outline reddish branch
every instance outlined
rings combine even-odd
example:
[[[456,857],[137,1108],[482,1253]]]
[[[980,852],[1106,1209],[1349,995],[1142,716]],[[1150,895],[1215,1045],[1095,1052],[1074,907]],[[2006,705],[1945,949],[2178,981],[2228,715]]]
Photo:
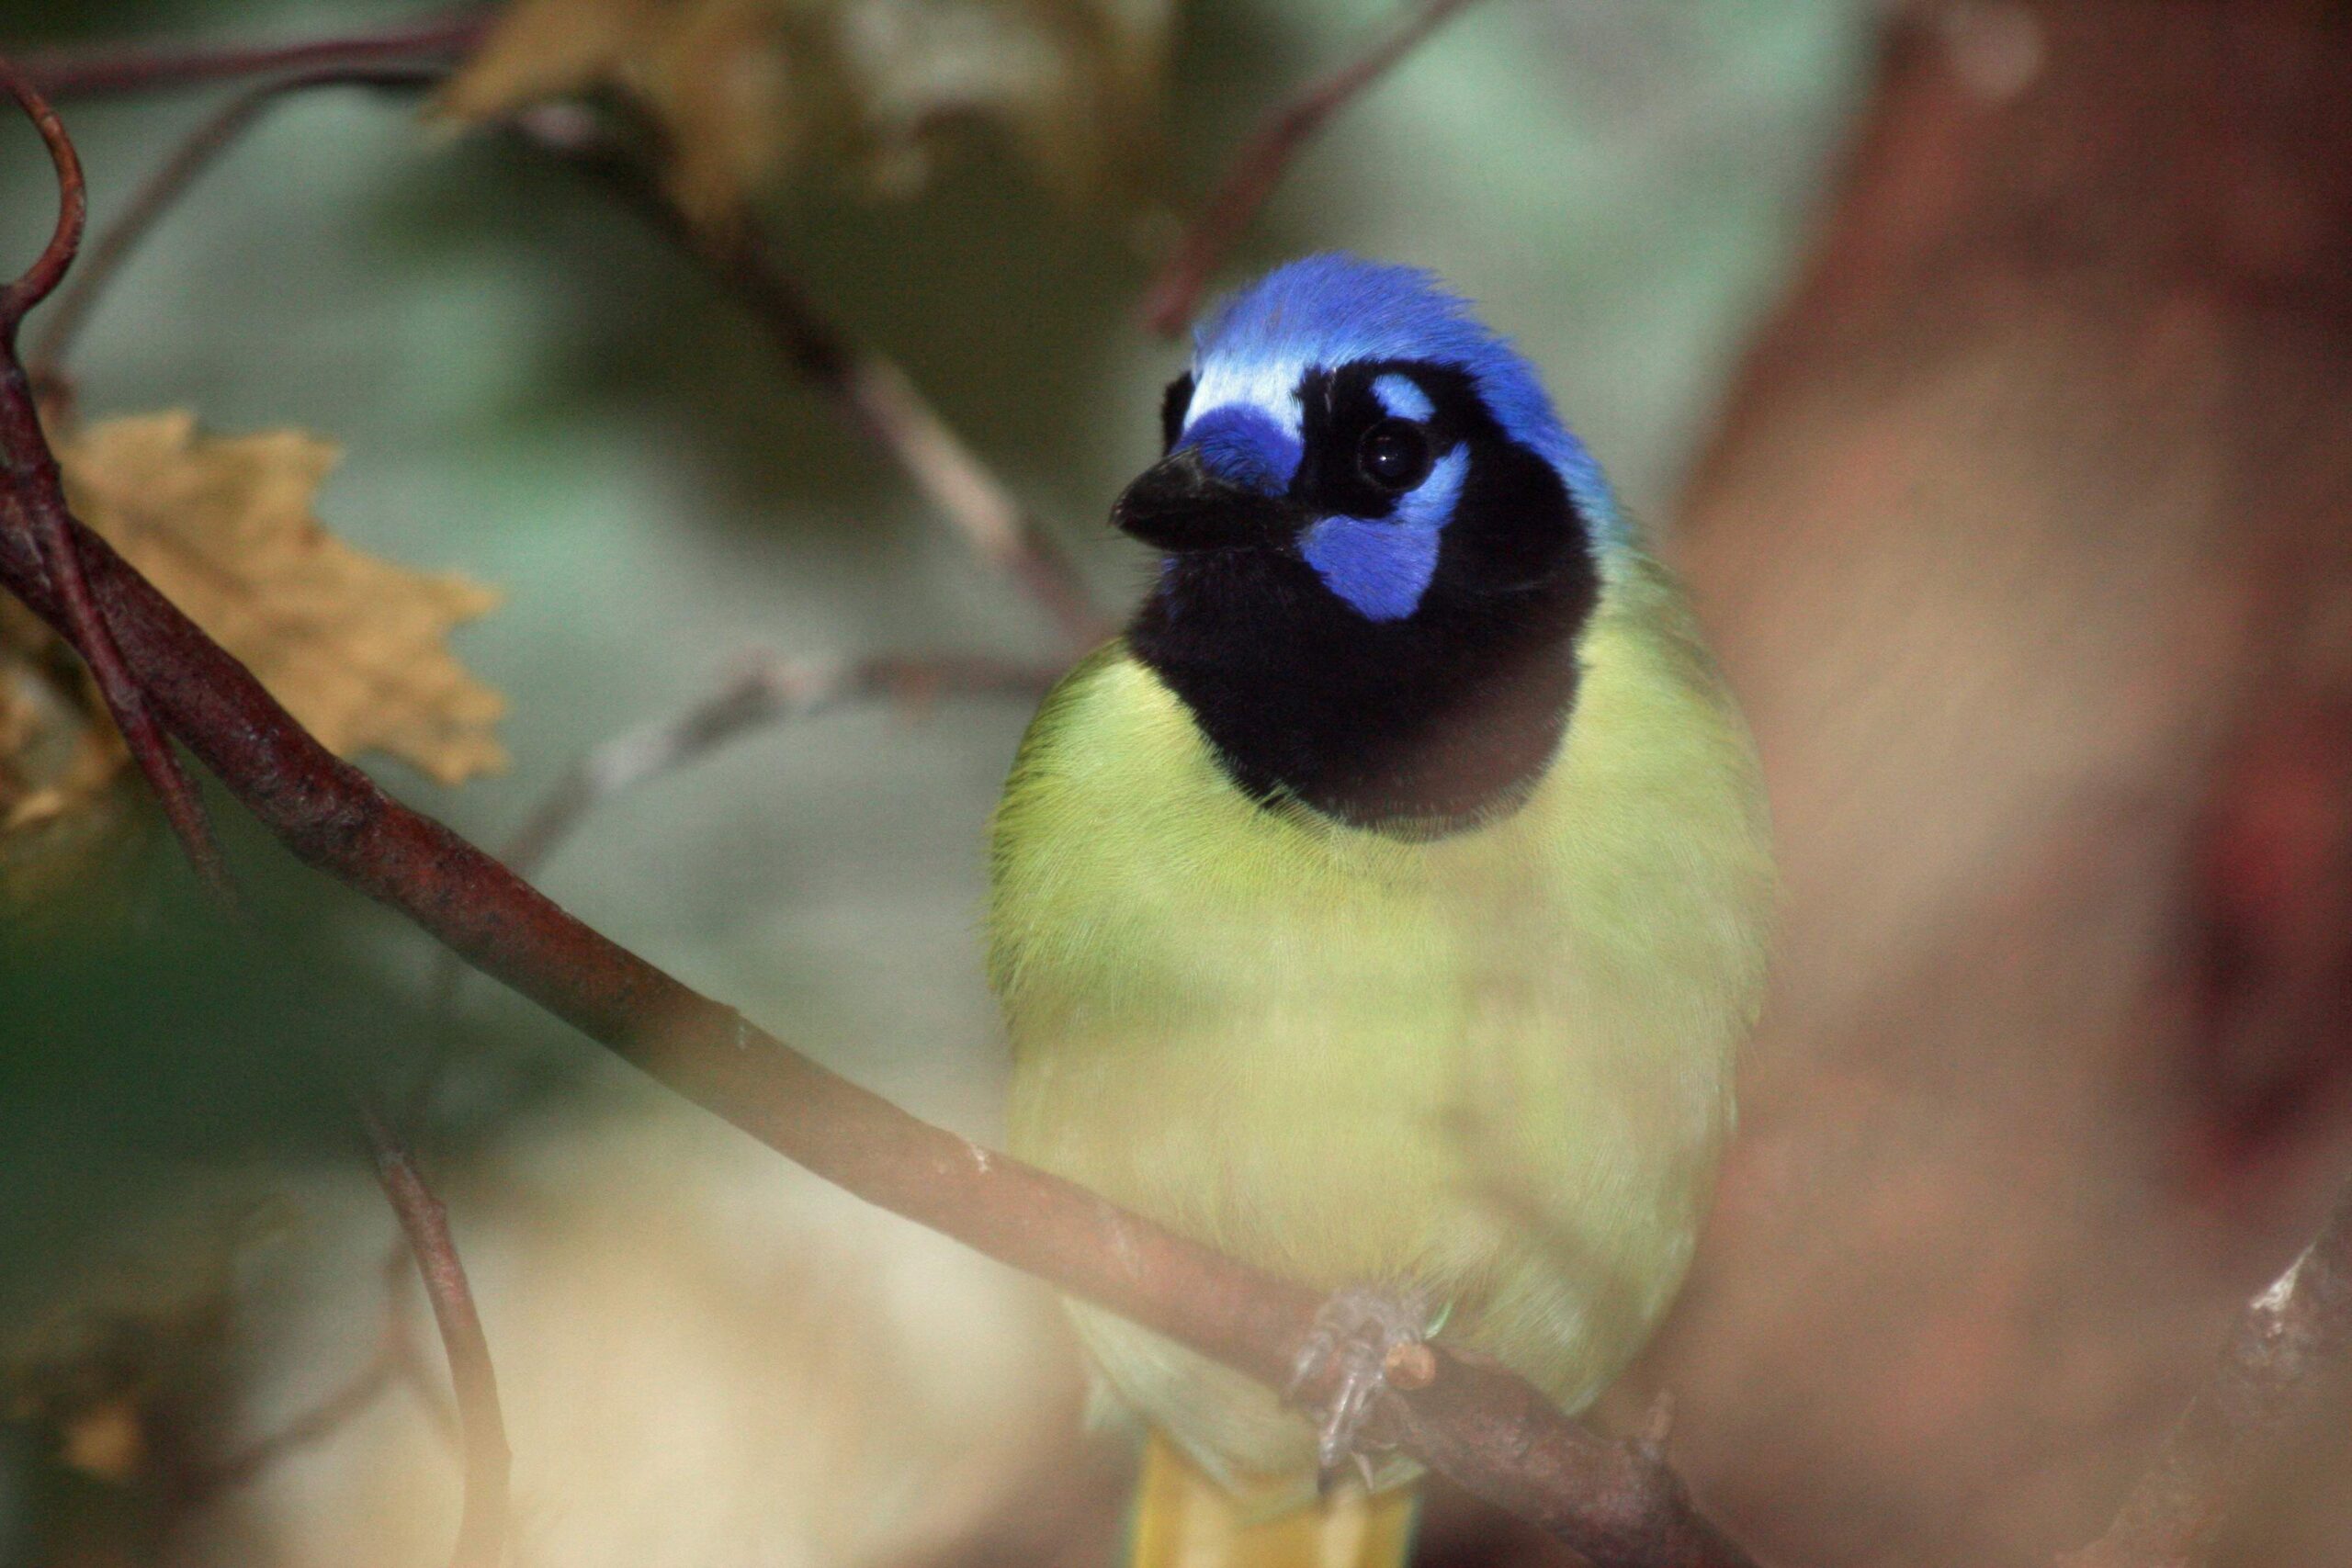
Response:
[[[236,663],[97,537],[75,527],[92,587],[159,715],[253,812],[302,860],[397,909],[484,973],[538,1002],[658,1079],[830,1181],[1280,1386],[1319,1305],[1316,1295],[1176,1236],[1077,1187],[922,1122],[807,1058],[565,913],[476,846],[385,796],[363,773],[328,753]],[[1636,1449],[1592,1438],[1515,1376],[1444,1355],[1430,1387],[1392,1400],[1384,1414],[1389,1436],[1464,1485],[1546,1526],[1604,1568],[1738,1568],[1752,1561],[1694,1510],[1678,1477]],[[0,583],[53,624],[62,612],[39,555],[20,530],[0,530]]]
[[[2346,1372],[2352,1370],[2352,1185],[2346,1185],[2319,1235],[2238,1319],[2210,1382],[2192,1402],[2104,1536],[2084,1551],[2062,1560],[2063,1568],[2168,1568],[2199,1560],[2229,1511],[2290,1430],[2310,1413],[2315,1394],[2344,1392]]]
[[[1175,336],[1192,317],[1207,279],[1272,192],[1300,150],[1336,114],[1395,67],[1444,22],[1473,0],[1420,0],[1361,57],[1306,87],[1270,114],[1232,163],[1189,230],[1148,289],[1141,313],[1147,326],[1165,336]]]
[[[379,29],[271,45],[155,44],[66,49],[27,55],[21,62],[26,74],[51,99],[190,85],[322,67],[355,67],[457,57],[481,39],[495,13],[484,6],[402,23]]]
[[[85,216],[85,188],[74,149],[52,110],[8,61],[0,58],[0,81],[39,127],[53,160],[60,189],[60,217],[51,241],[30,271],[0,292],[0,453],[6,457],[0,517],[10,543],[32,546],[26,562],[44,577],[51,602],[44,618],[81,653],[194,864],[218,900],[233,910],[236,895],[197,795],[150,707],[145,682],[130,668],[83,562],[82,550],[96,539],[70,517],[56,462],[16,344],[22,318],[54,289],[74,260]],[[490,1353],[463,1269],[448,1233],[446,1215],[404,1148],[364,1105],[359,1116],[375,1149],[379,1174],[424,1281],[448,1359],[465,1457],[464,1501],[452,1568],[498,1568],[504,1539],[510,1461]],[[109,249],[107,271],[210,157],[275,92],[275,85],[246,95],[208,127],[137,205]],[[373,1394],[373,1382],[365,1375],[351,1392],[293,1429],[298,1438],[338,1423]]]
[[[62,367],[96,301],[163,216],[185,195],[190,185],[282,96],[322,87],[346,85],[391,90],[429,85],[445,76],[439,68],[407,64],[374,65],[335,64],[311,68],[253,85],[237,94],[193,130],[140,186],[121,213],[97,235],[52,303],[25,360],[34,384],[45,389],[62,385]]]
[[[424,1183],[411,1154],[364,1105],[358,1112],[374,1150],[379,1180],[401,1224],[435,1317],[447,1359],[459,1429],[464,1474],[461,1517],[451,1557],[451,1568],[499,1568],[507,1530],[511,1460],[490,1351],[470,1288],[449,1232],[446,1208]]]
[[[17,341],[24,316],[51,294],[73,263],[86,218],[86,192],[76,152],[51,107],[12,64],[0,58],[0,83],[38,127],[54,166],[59,190],[59,216],[51,239],[29,269],[0,292],[0,458],[6,479],[6,513],[35,538],[62,607],[56,628],[82,657],[133,758],[154,790],[168,820],[199,874],[218,897],[230,900],[232,891],[199,796],[151,712],[89,591],[69,525],[61,476],[28,378],[17,355]]]
[[[533,877],[589,813],[606,801],[667,774],[758,728],[876,698],[922,705],[945,695],[1042,697],[1059,671],[971,655],[876,655],[853,660],[758,659],[680,714],[609,738],[584,753],[548,792],[521,828],[499,848],[500,859],[521,876]],[[413,1094],[409,1120],[420,1115],[435,1089],[449,1043],[448,1026],[466,969],[455,953],[445,951],[435,966],[427,1010],[436,1023],[433,1052]]]

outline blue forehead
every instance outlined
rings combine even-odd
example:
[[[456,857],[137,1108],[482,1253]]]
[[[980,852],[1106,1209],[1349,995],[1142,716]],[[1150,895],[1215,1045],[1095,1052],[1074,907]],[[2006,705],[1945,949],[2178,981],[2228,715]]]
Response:
[[[1579,507],[1611,542],[1623,540],[1623,525],[1604,478],[1585,447],[1561,423],[1532,367],[1508,342],[1475,318],[1468,304],[1425,270],[1326,253],[1285,265],[1228,299],[1195,333],[1195,417],[1213,417],[1227,389],[1242,390],[1263,412],[1275,394],[1289,396],[1304,370],[1363,361],[1420,361],[1456,367],[1468,374],[1505,434],[1552,464]],[[1276,433],[1257,428],[1253,420],[1250,445],[1278,463]]]

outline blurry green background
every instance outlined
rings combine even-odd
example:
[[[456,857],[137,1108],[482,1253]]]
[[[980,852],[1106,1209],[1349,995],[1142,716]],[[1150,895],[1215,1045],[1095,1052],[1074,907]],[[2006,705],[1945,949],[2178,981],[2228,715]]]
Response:
[[[300,424],[345,444],[320,515],[362,548],[495,584],[507,604],[458,637],[462,658],[510,698],[511,774],[447,792],[387,764],[386,786],[480,840],[497,841],[585,746],[688,703],[749,648],[799,654],[937,648],[1048,655],[1051,631],[1012,588],[988,573],[673,249],[579,177],[488,140],[421,131],[404,99],[335,91],[284,106],[205,180],[104,299],[76,362],[90,416],[187,405],[219,433]],[[1220,282],[1306,250],[1336,247],[1434,266],[1528,350],[1636,513],[1663,527],[1679,475],[1750,327],[1791,267],[1866,63],[1863,0],[1491,0],[1459,17],[1303,157]],[[918,724],[877,709],[770,730],[598,812],[542,879],[552,894],[602,930],[913,1109],[988,1136],[1001,1047],[977,961],[982,827],[1025,714],[997,702],[943,707]],[[298,866],[224,808],[232,853],[286,961],[270,973],[217,928],[164,842],[65,930],[0,931],[0,1313],[54,1258],[185,1159],[343,1151],[345,1112],[311,1054],[322,1047],[395,1083],[423,1057],[429,946],[402,925]],[[1151,222],[1056,203],[1012,160],[976,156],[906,205],[808,180],[778,204],[774,231],[815,298],[854,334],[895,358],[1080,559],[1107,602],[1129,598],[1143,558],[1102,525],[1110,497],[1152,453],[1159,393],[1182,356],[1134,324]],[[1181,11],[1170,86],[1170,198],[1184,207],[1268,104],[1357,48],[1388,6],[1211,0]],[[462,1008],[470,1050],[448,1101],[458,1134],[606,1066],[562,1029],[478,980]],[[415,7],[127,3],[0,6],[0,48],[173,31],[271,37],[323,32]],[[220,96],[216,88],[68,105],[102,226],[141,175]],[[28,129],[0,131],[0,257],[30,257],[51,220],[49,175]],[[12,1530],[0,1483],[0,1562]]]

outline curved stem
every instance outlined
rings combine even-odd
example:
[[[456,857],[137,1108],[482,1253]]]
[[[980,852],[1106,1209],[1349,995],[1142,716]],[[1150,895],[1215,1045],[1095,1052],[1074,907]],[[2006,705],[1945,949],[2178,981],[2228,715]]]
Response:
[[[1448,19],[1473,0],[1421,0],[1363,55],[1307,86],[1269,114],[1208,197],[1196,220],[1148,288],[1141,314],[1147,326],[1164,336],[1174,337],[1193,316],[1205,281],[1271,195],[1301,149],[1331,118],[1395,67]]]
[[[424,1283],[445,1348],[458,1419],[464,1478],[460,1520],[450,1559],[451,1568],[498,1568],[508,1530],[512,1460],[491,1351],[469,1280],[450,1234],[446,1206],[428,1188],[412,1153],[364,1102],[357,1112],[374,1151],[379,1181],[398,1218]]]
[[[430,86],[446,75],[439,68],[412,64],[375,65],[339,64],[316,67],[253,85],[234,96],[191,131],[141,185],[121,214],[97,234],[74,276],[58,296],[27,355],[28,371],[36,386],[59,384],[62,365],[97,299],[155,226],[202,174],[280,98],[314,88],[350,85],[389,90]]]
[[[89,588],[64,498],[62,479],[30,384],[17,355],[17,336],[24,313],[49,295],[74,261],[85,217],[85,187],[74,147],[51,106],[13,64],[0,57],[0,83],[38,126],[49,149],[60,186],[60,215],[51,240],[30,269],[0,292],[0,468],[6,480],[4,513],[35,542],[40,565],[61,608],[58,628],[90,669],[110,714],[197,872],[216,897],[233,906],[233,889],[198,795],[150,710]]]
[[[74,261],[86,219],[86,189],[76,150],[49,102],[16,65],[0,57],[0,83],[37,127],[55,169],[59,193],[59,213],[51,239],[30,267],[0,291],[0,344],[11,348],[24,315],[53,290]]]

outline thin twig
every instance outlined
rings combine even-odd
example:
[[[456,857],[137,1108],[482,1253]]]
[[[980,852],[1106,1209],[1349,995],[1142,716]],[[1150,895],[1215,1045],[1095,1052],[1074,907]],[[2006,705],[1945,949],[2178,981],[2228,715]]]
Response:
[[[404,1232],[396,1234],[380,1267],[385,1313],[377,1346],[365,1363],[339,1386],[276,1428],[225,1459],[206,1465],[193,1477],[183,1507],[202,1506],[221,1494],[254,1481],[266,1470],[293,1454],[333,1438],[396,1384],[409,1383],[434,1427],[454,1454],[458,1449],[456,1419],[418,1356],[412,1331],[405,1284],[415,1264]]]
[[[51,294],[74,262],[86,216],[85,186],[75,149],[51,107],[12,63],[0,58],[0,84],[32,119],[51,154],[59,189],[59,216],[51,239],[31,268],[0,291],[0,463],[7,480],[7,511],[18,514],[36,542],[62,610],[59,629],[89,668],[110,714],[199,876],[217,897],[233,905],[233,890],[199,795],[146,705],[88,588],[68,518],[61,474],[44,432],[36,398],[17,354],[17,338],[25,314]]]
[[[0,289],[0,343],[12,348],[24,316],[52,291],[74,263],[86,220],[86,187],[75,149],[51,105],[16,66],[0,57],[0,83],[33,122],[51,160],[58,186],[59,212],[52,232],[40,254],[23,274]]]
[[[193,1506],[208,1503],[220,1495],[249,1483],[280,1461],[333,1437],[390,1390],[401,1370],[404,1352],[387,1338],[347,1381],[279,1427],[222,1461],[206,1467],[196,1478],[187,1502]]]
[[[972,655],[882,655],[852,661],[789,660],[768,656],[747,661],[712,692],[677,715],[616,735],[589,750],[555,783],[516,832],[500,847],[500,858],[521,876],[534,877],[592,810],[639,786],[689,766],[729,742],[769,726],[878,698],[910,705],[944,696],[1041,696],[1059,671]],[[444,949],[436,961],[429,989],[428,1014],[435,1022],[432,1059],[420,1075],[406,1120],[417,1122],[441,1072],[458,994],[468,969],[455,953]]]
[[[983,562],[1009,577],[1048,615],[1074,651],[1091,648],[1111,629],[1080,572],[1006,486],[954,431],[895,363],[853,341],[817,308],[748,213],[719,221],[697,221],[680,208],[642,161],[619,146],[594,112],[577,105],[553,105],[525,111],[511,122],[523,139],[598,177],[687,253],[759,322],[797,374],[830,397],[853,424],[887,454]]]
[[[2342,1389],[2344,1374],[2352,1371],[2352,1184],[2346,1184],[2319,1235],[2241,1314],[2206,1386],[2197,1394],[2105,1534],[2089,1547],[2061,1560],[2064,1568],[2176,1568],[2199,1560],[2254,1475],[2321,1392]]]
[[[1175,337],[1192,318],[1205,282],[1274,189],[1301,149],[1330,118],[1396,66],[1448,19],[1473,0],[1419,0],[1360,57],[1304,88],[1268,115],[1228,167],[1192,225],[1147,290],[1141,314],[1146,326],[1164,336]]]
[[[522,875],[532,875],[589,811],[626,792],[693,763],[720,746],[771,724],[807,717],[875,698],[921,704],[944,696],[1041,696],[1057,677],[1058,670],[972,655],[882,655],[847,661],[763,658],[748,662],[709,694],[678,715],[611,738],[588,751],[552,788],[519,831],[502,847],[500,858]]]
[[[433,1309],[447,1354],[462,1439],[464,1485],[460,1521],[450,1561],[453,1568],[498,1568],[507,1534],[512,1458],[498,1394],[494,1367],[468,1279],[449,1232],[446,1208],[426,1185],[413,1156],[374,1112],[363,1104],[357,1112],[374,1150],[379,1180],[400,1221]]]
[[[239,93],[197,126],[153,172],[113,222],[101,231],[52,304],[26,356],[28,376],[37,389],[62,386],[62,367],[94,304],[144,239],[197,179],[272,106],[286,96],[318,88],[349,85],[390,90],[429,86],[446,74],[439,68],[412,64],[364,65],[336,64],[316,67],[254,85]]]
[[[462,837],[386,797],[368,776],[322,748],[242,667],[95,535],[76,533],[93,590],[160,716],[279,840],[305,862],[396,909],[481,970],[556,1013],[661,1081],[833,1183],[1279,1387],[1317,1318],[1318,1295],[1176,1235],[1077,1186],[926,1123],[823,1067],[578,921]],[[1747,1568],[1754,1561],[1695,1509],[1676,1473],[1634,1447],[1591,1437],[1520,1378],[1442,1350],[1430,1385],[1386,1398],[1373,1429],[1480,1495],[1549,1529],[1602,1568]],[[64,613],[30,538],[0,529],[0,583],[54,626]]]
[[[497,12],[492,7],[476,7],[363,31],[265,45],[204,43],[111,45],[60,49],[28,55],[22,62],[26,73],[51,99],[179,87],[317,67],[348,67],[457,57],[481,40]]]

